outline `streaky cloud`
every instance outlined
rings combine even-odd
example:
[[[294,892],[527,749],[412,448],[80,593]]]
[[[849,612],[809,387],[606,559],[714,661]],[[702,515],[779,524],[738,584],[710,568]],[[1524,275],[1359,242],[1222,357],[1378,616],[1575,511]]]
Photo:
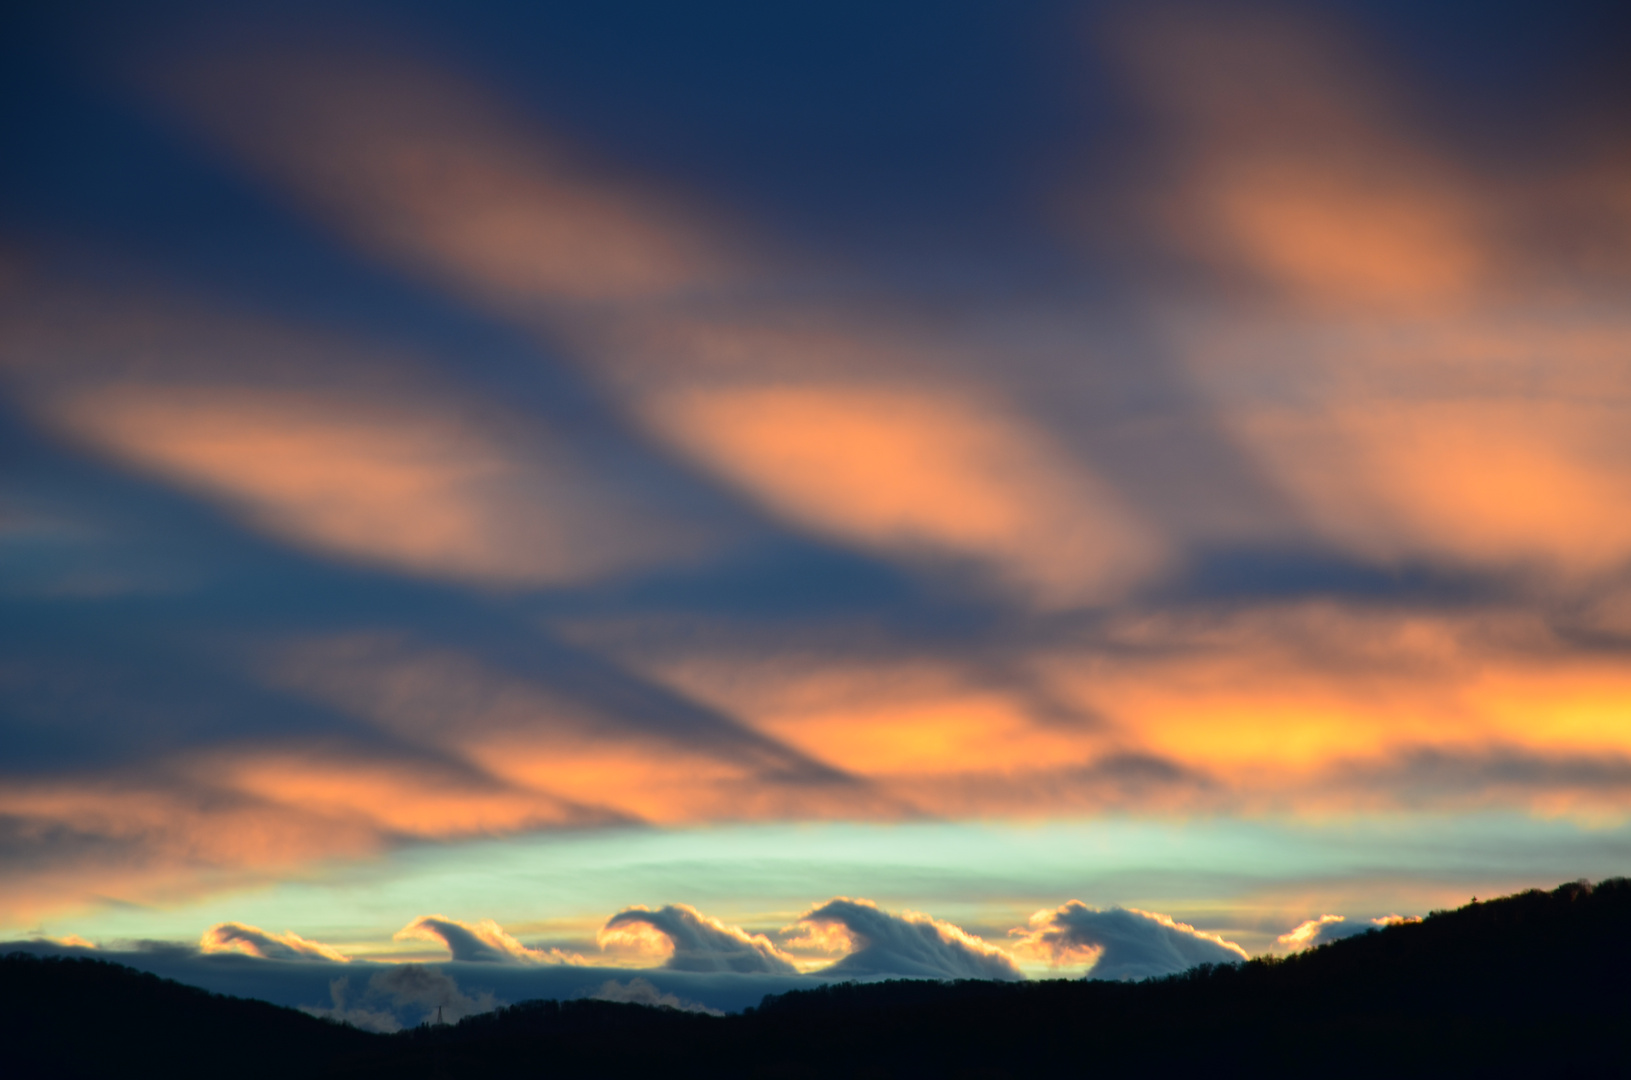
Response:
[[[1089,977],[1110,980],[1128,980],[1174,974],[1204,963],[1235,963],[1249,958],[1239,945],[1159,913],[1120,907],[1095,909],[1073,899],[1056,909],[1039,911],[1031,917],[1028,927],[1010,931],[1020,939],[1015,950],[1061,965],[1089,962]]]
[[[789,955],[780,950],[765,935],[750,935],[739,927],[729,926],[687,905],[679,904],[652,910],[640,905],[616,913],[605,925],[598,936],[601,946],[638,937],[643,928],[654,930],[667,939],[673,950],[663,966],[674,971],[786,974],[795,974],[798,970]]]
[[[837,897],[807,912],[798,922],[814,930],[813,937],[819,940],[823,931],[838,930],[841,938],[853,951],[819,973],[824,976],[900,976],[917,978],[1021,980],[1025,977],[1006,953],[956,926],[916,912],[889,913],[870,900]]]
[[[200,940],[200,949],[206,953],[237,951],[264,959],[279,960],[321,960],[344,963],[351,959],[333,947],[303,937],[289,930],[281,934],[273,934],[254,926],[235,922],[223,922],[206,929]]]
[[[584,962],[582,958],[558,949],[535,949],[524,945],[491,919],[469,924],[440,915],[419,917],[395,935],[396,940],[416,939],[438,941],[447,947],[453,961],[477,963],[551,963],[580,964]]]

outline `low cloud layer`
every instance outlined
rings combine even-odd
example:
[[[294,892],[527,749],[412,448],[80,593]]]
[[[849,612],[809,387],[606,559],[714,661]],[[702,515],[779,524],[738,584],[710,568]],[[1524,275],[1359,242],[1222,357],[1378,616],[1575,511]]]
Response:
[[[558,949],[535,949],[524,945],[491,919],[485,919],[473,925],[437,915],[419,917],[395,935],[397,940],[418,939],[440,942],[448,948],[452,961],[479,963],[583,963],[582,958]]]
[[[0,953],[19,951],[32,954],[90,957],[124,965],[220,994],[257,999],[346,1022],[370,1030],[392,1030],[435,1019],[438,1004],[446,1021],[513,1002],[593,997],[695,1011],[720,1010],[731,1013],[759,1004],[764,996],[808,987],[812,980],[801,974],[692,973],[663,970],[630,971],[626,968],[534,963],[384,962],[355,956],[347,966],[317,959],[269,960],[237,950],[206,954],[190,943],[154,941],[120,942],[99,948],[38,939],[0,941]]]
[[[1021,937],[1015,949],[1057,965],[1091,963],[1087,976],[1098,979],[1136,979],[1173,974],[1204,963],[1234,963],[1248,958],[1243,947],[1161,914],[1119,907],[1099,910],[1074,900],[1056,909],[1039,911],[1031,917],[1028,930],[1014,932]]]
[[[644,929],[653,930],[667,939],[673,951],[663,966],[674,971],[785,974],[798,972],[791,958],[763,935],[751,935],[740,928],[729,926],[685,904],[666,906],[655,911],[644,907],[632,907],[619,912],[608,921],[598,937],[602,946],[620,943],[640,945]]]
[[[204,953],[235,951],[265,959],[282,960],[322,960],[348,963],[349,958],[338,950],[319,942],[304,938],[292,931],[286,931],[282,934],[273,934],[254,926],[233,922],[222,922],[211,927],[201,936],[200,947]],[[72,943],[84,943],[82,939]]]
[[[431,1020],[453,1023],[464,1017],[490,1011],[501,1004],[490,991],[470,995],[463,992],[453,978],[435,969],[416,964],[402,964],[373,974],[361,995],[352,995],[349,978],[337,979],[330,983],[331,1007],[301,1006],[309,1014],[351,1024],[364,1030],[391,1032]]]
[[[799,922],[812,929],[811,942],[852,949],[844,958],[819,973],[825,976],[894,976],[943,979],[965,978],[1015,980],[1025,978],[1007,954],[956,926],[916,912],[887,913],[872,902],[839,897],[804,914]]]
[[[586,996],[590,999],[670,1008],[682,1011],[703,1013],[716,1016],[724,1016],[724,1012],[695,1001],[682,998],[672,993],[661,991],[647,979],[636,977],[625,983],[614,980],[608,980]]]

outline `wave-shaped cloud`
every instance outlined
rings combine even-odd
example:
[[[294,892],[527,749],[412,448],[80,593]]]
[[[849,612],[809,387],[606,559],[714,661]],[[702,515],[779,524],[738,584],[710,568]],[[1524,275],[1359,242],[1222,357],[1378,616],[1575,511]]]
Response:
[[[350,958],[332,947],[303,937],[291,931],[286,931],[282,934],[273,934],[254,926],[235,922],[223,922],[210,927],[201,937],[200,948],[207,953],[236,951],[265,959],[282,960],[316,960],[347,963]]]
[[[1332,914],[1323,914],[1319,918],[1306,920],[1287,933],[1277,937],[1277,943],[1293,952],[1314,948],[1334,941],[1368,932],[1381,927],[1420,921],[1420,917],[1391,915],[1371,919],[1365,922],[1348,922],[1344,916]]]
[[[1248,958],[1242,946],[1159,913],[1120,907],[1096,909],[1074,899],[1056,909],[1039,911],[1030,918],[1028,928],[1011,932],[1020,938],[1015,950],[1044,959],[1054,965],[1090,962],[1089,976],[1099,979],[1136,979],[1177,973],[1204,963],[1234,963]]]
[[[438,915],[420,916],[394,936],[397,940],[416,939],[438,941],[447,947],[453,961],[483,963],[583,963],[582,957],[556,949],[535,949],[524,945],[491,919],[484,919],[474,925]]]
[[[779,949],[765,935],[751,935],[740,928],[727,925],[683,903],[652,910],[640,905],[616,913],[605,925],[597,938],[602,946],[638,938],[643,927],[654,930],[666,937],[673,950],[663,966],[675,971],[789,974],[798,973],[791,957]]]
[[[871,901],[837,897],[809,911],[798,922],[821,931],[839,930],[838,944],[850,946],[850,953],[820,973],[824,975],[889,975],[922,978],[1024,979],[1008,954],[956,926],[917,912],[888,913]]]

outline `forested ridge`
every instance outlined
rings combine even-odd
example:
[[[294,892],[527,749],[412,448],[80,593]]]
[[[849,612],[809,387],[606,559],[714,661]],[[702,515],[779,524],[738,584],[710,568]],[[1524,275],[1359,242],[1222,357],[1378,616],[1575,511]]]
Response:
[[[444,1026],[374,1036],[259,1002],[220,997],[104,962],[14,955],[0,960],[0,1024],[11,1065],[53,1076],[108,1076],[140,1066],[173,1075],[307,1075],[346,1077],[584,1076],[747,1077],[1017,1077],[1141,1070],[1219,1075],[1631,1075],[1631,880],[1612,880],[1516,894],[1351,937],[1291,957],[1212,967],[1139,983],[1049,979],[1027,983],[899,981],[826,985],[770,997],[741,1015],[719,1017],[603,1001],[526,1002]]]

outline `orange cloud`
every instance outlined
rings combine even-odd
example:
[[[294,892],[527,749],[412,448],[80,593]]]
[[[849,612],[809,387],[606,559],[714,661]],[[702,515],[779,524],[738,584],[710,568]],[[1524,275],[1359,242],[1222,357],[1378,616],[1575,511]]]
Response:
[[[1298,951],[1311,947],[1326,926],[1346,921],[1342,915],[1326,914],[1314,919],[1306,920],[1291,931],[1276,938],[1277,943],[1293,951]]]
[[[398,565],[413,571],[501,584],[525,584],[580,579],[629,562],[638,545],[614,540],[629,533],[613,528],[603,537],[583,535],[582,520],[563,508],[585,493],[535,455],[522,461],[473,425],[459,425],[424,408],[379,408],[305,393],[115,388],[73,394],[52,409],[63,425],[78,436],[169,478],[241,507],[256,526],[302,544],[349,557]]]
[[[1631,326],[1622,318],[1583,311],[1507,306],[1500,312],[1483,311],[1433,320],[1274,320],[1252,317],[1202,320],[1180,336],[1192,371],[1217,405],[1219,420],[1330,540],[1367,558],[1389,561],[1426,557],[1508,569],[1520,565],[1577,580],[1617,567],[1631,547],[1631,521],[1614,496],[1631,475],[1621,435],[1631,417],[1631,385],[1620,360],[1631,347]]]
[[[1065,603],[1119,592],[1166,561],[1165,546],[1094,472],[1008,404],[995,384],[953,385],[954,349],[901,328],[803,304],[766,323],[762,303],[732,303],[731,291],[779,272],[769,259],[745,255],[720,220],[679,213],[659,195],[611,177],[579,173],[555,139],[506,115],[506,110],[442,69],[399,61],[331,63],[319,56],[212,73],[182,107],[210,115],[210,128],[270,175],[333,214],[342,227],[388,258],[402,258],[531,327],[543,316],[653,434],[791,523],[867,547],[981,559],[1035,597]],[[707,293],[707,304],[678,301]]]
[[[985,772],[1003,774],[1027,770],[1043,761],[1055,766],[1087,763],[1104,750],[1104,731],[1034,716],[1034,706],[1010,687],[985,686],[954,662],[924,659],[867,661],[807,653],[756,655],[751,651],[729,650],[718,655],[659,661],[644,670],[692,697],[748,719],[758,728],[818,759],[847,771],[889,784],[961,772],[975,766]]]
[[[1613,654],[1575,650],[1532,615],[1480,608],[1455,614],[1321,603],[1112,619],[1096,645],[1037,647],[1029,665],[1038,685],[1104,719],[1096,725],[1063,726],[1017,689],[979,685],[955,667],[880,658],[869,664],[812,650],[777,663],[729,652],[699,634],[693,660],[672,666],[674,685],[729,705],[741,724],[685,735],[593,710],[455,655],[370,639],[312,640],[287,654],[279,684],[342,709],[425,751],[423,757],[305,741],[235,745],[155,763],[144,778],[87,775],[8,782],[0,792],[0,810],[25,835],[58,838],[9,871],[0,916],[17,924],[107,895],[146,903],[265,880],[324,859],[365,857],[409,838],[444,840],[635,819],[668,824],[825,818],[887,820],[920,815],[1012,818],[1102,812],[1332,815],[1404,808],[1518,808],[1594,821],[1622,821],[1631,805],[1631,680]]]
[[[1136,94],[1153,109],[1164,148],[1159,215],[1175,244],[1215,267],[1229,303],[1205,311],[1164,308],[1165,330],[1215,408],[1217,420],[1324,537],[1367,559],[1432,558],[1563,573],[1577,579],[1617,568],[1631,549],[1631,521],[1617,495],[1629,477],[1622,433],[1631,421],[1624,357],[1631,337],[1618,304],[1631,243],[1625,224],[1623,159],[1588,146],[1545,166],[1541,180],[1473,166],[1410,121],[1419,112],[1406,88],[1361,48],[1357,33],[1298,11],[1270,7],[1222,12],[1194,4],[1141,9],[1106,35]],[[1243,303],[1238,286],[1245,280],[1268,284],[1277,304]],[[1560,223],[1590,221],[1604,251],[1576,251],[1578,228]]]
[[[1115,49],[1140,93],[1156,107],[1181,163],[1170,223],[1192,248],[1253,272],[1298,298],[1325,306],[1435,311],[1464,300],[1486,279],[1490,255],[1483,237],[1488,212],[1456,169],[1396,117],[1392,96],[1335,27],[1315,25],[1303,12],[1231,9],[1227,12],[1190,5],[1145,10],[1115,28]]]
[[[1613,568],[1631,548],[1631,515],[1616,496],[1631,474],[1617,444],[1631,413],[1621,400],[1447,399],[1436,400],[1348,400],[1299,409],[1251,409],[1230,421],[1327,534],[1365,554],[1395,559],[1427,551],[1488,564],[1538,563],[1576,575]]]
[[[697,557],[720,539],[713,526],[664,512],[542,421],[431,376],[420,359],[291,327],[200,312],[187,305],[158,299],[142,304],[39,287],[23,300],[48,312],[43,316],[16,307],[0,312],[0,322],[16,335],[0,353],[0,371],[34,416],[81,445],[229,506],[258,530],[322,553],[441,578],[512,587],[599,579],[636,567]],[[56,316],[85,308],[97,313],[63,325]]]
[[[1550,813],[1625,813],[1631,683],[1615,653],[1584,650],[1551,625],[1560,612],[1610,639],[1631,627],[1624,588],[1612,584],[1631,546],[1625,491],[1629,329],[1616,293],[1513,300],[1517,273],[1499,223],[1507,203],[1400,118],[1409,110],[1330,30],[1259,22],[1215,24],[1197,10],[1119,39],[1137,84],[1169,124],[1175,158],[1167,221],[1185,251],[1269,288],[1277,303],[1181,313],[1151,331],[1172,347],[1213,422],[1290,504],[1294,545],[1319,537],[1358,559],[1517,575],[1546,599],[1439,610],[1360,601],[1196,603],[1141,609],[1136,588],[1179,566],[1197,537],[1164,533],[986,356],[911,319],[797,300],[772,313],[742,286],[773,291],[799,271],[748,251],[728,223],[595,167],[467,82],[423,64],[296,57],[209,72],[178,94],[218,137],[364,247],[571,346],[621,407],[667,447],[789,526],[906,566],[975,565],[1036,610],[1095,605],[1091,618],[1023,623],[1004,644],[835,640],[852,626],[777,642],[760,628],[649,624],[657,657],[585,630],[584,668],[603,650],[651,679],[634,694],[571,693],[572,679],[500,670],[476,656],[378,633],[281,643],[256,661],[265,682],[339,710],[416,749],[390,756],[324,743],[235,746],[164,760],[143,783],[88,775],[6,785],[0,806],[33,836],[71,835],[7,902],[31,912],[95,891],[151,896],[420,838],[436,840],[593,823],[1216,810],[1307,813],[1409,805],[1499,805]],[[666,517],[540,422],[432,376],[418,361],[295,329],[25,286],[8,295],[1,376],[28,416],[95,453],[221,504],[263,533],[323,555],[489,588],[589,582],[718,550],[714,530]]]
[[[1394,800],[1497,800],[1540,808],[1565,793],[1585,805],[1625,808],[1625,782],[1604,773],[1601,784],[1539,762],[1564,758],[1624,761],[1631,748],[1631,736],[1618,720],[1631,705],[1631,680],[1610,656],[1576,652],[1526,613],[1369,612],[1328,603],[1306,603],[1201,617],[1129,620],[1126,645],[1156,646],[1147,654],[1098,659],[1089,670],[1064,656],[1052,662],[1063,694],[1072,686],[1142,752],[1214,779],[1250,803],[1312,809],[1388,805]],[[1418,754],[1434,761],[1514,754],[1535,756],[1536,768],[1503,776],[1500,768],[1466,788],[1447,774],[1420,790],[1403,772],[1383,779]]]
[[[293,806],[329,819],[356,818],[385,834],[431,838],[500,834],[535,828],[585,823],[601,815],[539,791],[512,787],[483,774],[466,775],[453,768],[372,759],[358,755],[337,756],[315,748],[290,751],[271,749],[215,755],[198,759],[197,767],[211,782],[279,805]]]
[[[282,934],[273,934],[250,925],[230,922],[215,925],[206,930],[200,939],[200,948],[206,953],[234,951],[265,959],[316,959],[345,963],[351,959],[332,947],[302,937],[290,930]]]
[[[5,889],[0,889],[0,921],[22,923],[42,913],[71,909],[109,896],[141,903],[169,901],[214,890],[263,882],[324,859],[369,857],[411,838],[443,840],[621,820],[612,812],[570,803],[548,793],[516,787],[471,768],[441,763],[380,757],[362,748],[288,741],[278,745],[244,744],[152,762],[142,775],[81,774],[8,781],[0,795],[0,813],[16,822],[24,837],[53,837],[11,864]]]
[[[1501,606],[1457,611],[1308,601],[1186,608],[1161,614],[1132,612],[1106,620],[1092,640],[1034,646],[1018,669],[1025,677],[982,681],[978,661],[890,656],[794,638],[782,647],[720,628],[689,645],[624,643],[615,626],[582,629],[582,635],[652,678],[735,716],[810,756],[869,781],[878,792],[918,812],[955,817],[1105,812],[1343,812],[1402,805],[1523,806],[1545,813],[1621,813],[1631,798],[1631,743],[1618,719],[1631,705],[1631,682],[1611,655],[1579,651],[1532,612]]]
[[[661,823],[777,817],[899,816],[886,795],[836,777],[788,780],[821,769],[816,761],[761,729],[739,724],[726,714],[709,717],[690,711],[671,728],[660,716],[629,715],[562,692],[543,681],[507,674],[454,651],[417,648],[384,637],[311,640],[285,649],[265,665],[266,676],[275,682],[379,725],[383,729],[464,761],[517,794],[495,795],[495,806],[540,813],[547,806],[593,807],[599,813]]]
[[[925,549],[985,557],[1040,596],[1068,603],[1113,592],[1148,574],[1165,556],[1159,539],[1134,519],[1105,485],[1018,417],[1005,416],[998,402],[949,389],[850,383],[707,388],[648,398],[644,409],[674,441],[793,521],[840,538],[900,554]]]
[[[43,914],[75,909],[109,896],[136,902],[153,902],[197,896],[212,890],[267,881],[298,867],[324,858],[368,856],[382,849],[386,840],[364,820],[326,818],[297,807],[274,805],[215,789],[195,789],[162,776],[148,779],[92,774],[28,780],[9,778],[0,790],[0,813],[16,821],[23,837],[52,837],[52,844],[25,852],[9,866],[5,888],[0,890],[0,921],[23,926]]]
[[[192,67],[183,77],[166,76],[171,99],[215,135],[300,194],[332,222],[369,247],[410,261],[461,288],[473,281],[515,303],[549,299],[570,304],[666,297],[738,278],[739,271],[717,241],[691,222],[684,212],[633,184],[608,180],[537,124],[520,116],[470,82],[443,69],[398,57],[309,53],[233,57],[230,62]]]

